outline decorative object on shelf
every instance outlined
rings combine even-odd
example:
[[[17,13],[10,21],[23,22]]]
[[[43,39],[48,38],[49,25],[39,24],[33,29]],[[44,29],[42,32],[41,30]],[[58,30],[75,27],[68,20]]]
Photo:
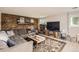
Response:
[[[25,21],[24,17],[20,17],[20,23],[25,23]]]
[[[17,23],[20,24],[25,24],[25,18],[23,17],[19,17],[21,18],[17,19]]]
[[[34,19],[31,19],[31,23],[34,23]]]
[[[25,21],[26,25],[28,23],[32,23],[30,21],[30,18],[26,18]]]

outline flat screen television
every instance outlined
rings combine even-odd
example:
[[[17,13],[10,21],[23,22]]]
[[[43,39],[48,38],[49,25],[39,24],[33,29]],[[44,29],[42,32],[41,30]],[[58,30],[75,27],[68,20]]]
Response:
[[[59,33],[60,29],[60,22],[58,21],[54,22],[47,22],[47,29],[50,31],[58,31]]]

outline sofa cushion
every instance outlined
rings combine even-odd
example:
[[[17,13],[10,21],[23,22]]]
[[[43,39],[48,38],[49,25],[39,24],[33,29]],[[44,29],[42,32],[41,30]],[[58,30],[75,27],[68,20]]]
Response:
[[[7,41],[9,38],[5,31],[0,31],[0,40],[2,40],[6,42],[7,42]]]
[[[13,36],[9,38],[14,41],[15,42],[17,43],[15,44],[20,44],[26,42],[26,40],[20,36],[19,35],[15,35],[17,36]]]
[[[10,38],[10,36],[14,36],[15,34],[13,30],[9,30],[11,31],[7,31],[7,34]]]
[[[5,41],[1,40],[0,41],[0,50],[7,48],[8,48],[7,43]]]

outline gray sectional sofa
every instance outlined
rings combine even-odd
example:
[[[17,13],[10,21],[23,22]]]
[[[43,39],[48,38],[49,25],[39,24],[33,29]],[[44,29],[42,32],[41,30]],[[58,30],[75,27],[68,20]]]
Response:
[[[4,37],[0,37],[0,39],[1,41],[4,41],[2,40],[3,39],[5,40],[5,38],[4,37],[7,37],[9,39],[13,40],[15,42],[17,43],[13,46],[12,47],[8,47],[8,46],[6,48],[3,48],[1,47],[0,52],[32,52],[33,51],[33,41],[27,41],[23,38],[26,37],[26,35],[27,33],[26,33],[26,30],[23,29],[20,29],[20,30],[11,30],[11,34],[9,33],[9,35],[7,34],[7,31],[0,31],[1,36],[4,36]],[[11,35],[13,33],[15,34],[9,37],[9,35]],[[4,33],[3,35],[2,32]],[[5,34],[5,36],[4,35]],[[2,44],[4,44],[2,43]],[[4,46],[6,46],[4,45]],[[6,40],[7,41],[7,40]]]

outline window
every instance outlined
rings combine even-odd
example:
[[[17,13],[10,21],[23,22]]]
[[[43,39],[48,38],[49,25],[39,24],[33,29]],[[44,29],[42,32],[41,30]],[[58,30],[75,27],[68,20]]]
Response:
[[[43,18],[38,19],[41,20],[39,22],[40,24],[44,24],[45,25],[46,24],[46,20],[47,19]]]
[[[70,22],[70,26],[73,27],[79,27],[79,17],[71,17]]]

